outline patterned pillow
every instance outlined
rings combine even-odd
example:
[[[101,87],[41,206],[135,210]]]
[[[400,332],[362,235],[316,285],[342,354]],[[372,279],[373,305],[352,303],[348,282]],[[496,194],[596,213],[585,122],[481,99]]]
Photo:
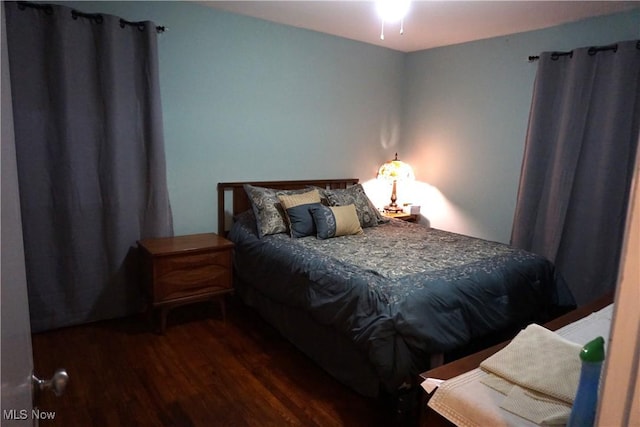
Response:
[[[287,195],[309,192],[309,189],[293,190],[278,190],[245,184],[244,187],[250,201],[256,220],[256,225],[259,238],[263,237],[270,234],[285,233],[287,229],[284,210],[278,197],[280,195]]]
[[[363,234],[357,214],[356,210],[354,205],[328,207],[318,203],[316,206],[310,208],[317,231],[317,238],[322,239],[326,239],[339,236],[350,235]]]
[[[360,224],[362,228],[371,227],[376,226],[386,221],[379,212],[367,196],[361,184],[357,184],[345,189],[321,189],[321,196],[327,200],[329,206],[343,206],[353,204],[355,207]]]
[[[282,194],[278,196],[284,210],[287,223],[291,237],[303,237],[316,234],[315,227],[309,207],[320,203],[320,195],[318,189],[314,189],[305,193],[297,194]]]

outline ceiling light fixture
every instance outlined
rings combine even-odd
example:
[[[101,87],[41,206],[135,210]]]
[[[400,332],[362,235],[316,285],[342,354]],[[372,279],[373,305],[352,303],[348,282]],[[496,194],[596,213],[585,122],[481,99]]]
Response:
[[[381,32],[380,38],[384,41],[384,26],[385,22],[393,23],[400,21],[400,34],[404,34],[403,21],[409,10],[411,0],[376,0],[376,9],[382,21]]]

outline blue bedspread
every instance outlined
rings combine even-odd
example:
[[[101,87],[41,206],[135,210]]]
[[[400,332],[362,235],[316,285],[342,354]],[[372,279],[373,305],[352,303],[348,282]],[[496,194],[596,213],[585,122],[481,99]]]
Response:
[[[331,327],[354,343],[372,364],[383,385],[391,390],[397,389],[410,375],[414,375],[428,367],[429,354],[448,352],[462,347],[474,339],[490,333],[543,318],[553,307],[573,305],[573,299],[565,285],[556,279],[554,266],[544,258],[503,244],[447,232],[397,220],[364,230],[364,235],[345,236],[324,240],[309,237],[294,239],[283,233],[258,239],[253,216],[248,213],[237,217],[228,237],[236,244],[235,267],[240,279],[279,304],[308,311],[315,321]]]

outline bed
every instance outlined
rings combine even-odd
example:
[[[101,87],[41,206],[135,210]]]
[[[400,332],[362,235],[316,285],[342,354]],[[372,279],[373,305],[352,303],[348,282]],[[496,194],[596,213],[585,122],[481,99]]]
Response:
[[[263,235],[258,214],[248,195],[249,189],[265,189],[282,194],[282,190],[297,190],[297,194],[317,188],[323,196],[321,205],[333,204],[335,195],[354,194],[355,190],[363,191],[357,179],[232,182],[218,184],[218,231],[234,242],[234,284],[236,292],[245,303],[255,309],[288,340],[338,380],[365,396],[378,396],[382,393],[396,393],[415,386],[419,373],[431,368],[435,355],[452,354],[487,337],[513,332],[531,322],[543,322],[575,306],[573,298],[550,262],[539,256],[498,243],[461,235],[395,219],[387,220],[378,217],[376,223],[362,228],[360,233],[320,239],[313,235],[294,239],[286,232]]]

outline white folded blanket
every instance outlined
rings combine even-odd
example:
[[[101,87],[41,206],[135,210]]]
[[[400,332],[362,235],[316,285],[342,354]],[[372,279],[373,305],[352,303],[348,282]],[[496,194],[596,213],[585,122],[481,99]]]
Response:
[[[517,335],[506,347],[481,363],[480,368],[503,378],[522,387],[550,396],[570,404],[573,402],[577,390],[581,368],[579,356],[582,347],[565,339],[553,332],[537,324],[531,324]]]
[[[571,409],[571,404],[555,398],[545,396],[501,378],[482,369],[477,368],[444,382],[429,400],[428,406],[455,424],[462,427],[534,427],[542,425],[561,424],[566,423]],[[578,354],[573,352],[596,336],[603,336],[607,343],[613,312],[613,304],[605,308],[556,331],[561,338],[576,343],[569,356],[570,362],[581,366]],[[525,368],[516,367],[514,372],[519,373],[529,370],[531,362],[542,362],[544,366],[542,378],[547,375],[566,381],[566,371],[559,374],[549,374],[554,357],[547,351],[536,347],[526,351],[523,360],[519,361]],[[548,336],[555,342],[555,336]],[[554,344],[552,351],[558,350]],[[489,366],[491,361],[487,359]]]
[[[563,424],[567,422],[578,385],[581,367],[579,356],[581,346],[566,340],[555,333],[537,324],[531,324],[514,338],[509,345],[481,363],[480,368],[491,374],[483,383],[506,395],[500,407],[535,423],[544,425]]]
[[[493,374],[485,373],[486,377],[483,377],[480,382],[488,386],[501,393],[505,396],[499,404],[500,408],[526,419],[538,425],[563,425],[567,423],[571,411],[572,405],[554,398],[519,386]]]

